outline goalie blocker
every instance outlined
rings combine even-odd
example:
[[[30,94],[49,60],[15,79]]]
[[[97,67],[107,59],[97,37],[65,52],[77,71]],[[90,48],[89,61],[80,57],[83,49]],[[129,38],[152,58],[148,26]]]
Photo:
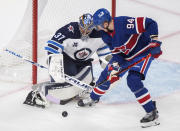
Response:
[[[48,63],[49,67],[48,70],[50,75],[53,79],[53,81],[61,83],[65,82],[64,70],[63,55],[64,54],[59,53],[61,54],[52,54],[48,56]]]

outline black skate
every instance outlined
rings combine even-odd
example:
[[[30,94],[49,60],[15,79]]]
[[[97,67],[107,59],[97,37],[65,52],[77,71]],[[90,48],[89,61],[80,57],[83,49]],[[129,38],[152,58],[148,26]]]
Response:
[[[96,105],[94,104],[99,102],[99,100],[94,100],[96,101],[92,100],[89,96],[88,98],[82,99],[79,100],[77,104],[79,105],[77,106],[83,107],[87,106],[91,106]]]
[[[26,98],[26,99],[23,104],[28,104],[26,105],[34,106],[42,108],[45,108],[47,104],[47,102],[42,99],[44,98],[42,98],[40,93],[36,91],[31,91]]]
[[[160,124],[158,120],[159,114],[158,116],[158,111],[157,110],[155,101],[153,101],[154,106],[155,104],[155,109],[149,113],[147,113],[140,121],[142,129],[143,128],[154,126],[159,125]]]

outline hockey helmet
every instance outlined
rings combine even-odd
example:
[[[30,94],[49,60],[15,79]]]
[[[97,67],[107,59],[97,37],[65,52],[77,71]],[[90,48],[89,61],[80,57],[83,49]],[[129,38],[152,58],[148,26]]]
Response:
[[[80,16],[79,21],[80,30],[83,37],[88,37],[88,36],[94,28],[93,19],[92,15],[88,13],[85,13],[87,14],[82,14],[84,15]]]
[[[94,13],[93,18],[93,22],[95,26],[99,26],[98,25],[102,27],[103,29],[104,27],[103,26],[104,22],[110,22],[111,21],[111,17],[110,13],[107,9],[103,8],[102,8],[100,9],[99,9]]]
[[[93,18],[91,14],[87,13],[88,14],[83,14],[79,19],[79,24],[81,28],[91,30],[94,28],[93,22]]]

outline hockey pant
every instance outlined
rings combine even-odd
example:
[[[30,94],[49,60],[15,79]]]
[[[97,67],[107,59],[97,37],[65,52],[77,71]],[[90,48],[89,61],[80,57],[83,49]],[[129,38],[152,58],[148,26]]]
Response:
[[[92,63],[92,59],[89,59],[85,61],[80,61],[74,60],[67,55],[68,54],[63,53],[64,61],[64,73],[68,75],[76,78],[89,84],[93,82],[94,76],[93,78]],[[50,94],[48,95],[54,96],[59,99],[63,100],[71,98],[77,95],[81,92],[83,91],[83,90],[70,84],[66,82],[62,83],[57,83],[53,86],[46,86],[45,89],[45,95]],[[51,81],[51,82],[55,82],[51,76],[50,75]]]
[[[152,103],[151,97],[147,89],[147,88],[144,87],[142,80],[144,80],[151,63],[154,58],[152,57],[151,57],[147,59],[138,64],[131,68],[127,71],[122,73],[117,77],[121,78],[126,72],[128,72],[127,80],[127,84],[130,89],[134,94],[137,100],[142,106],[146,112],[150,112],[155,108],[153,104]],[[112,82],[108,80],[108,81],[99,86],[94,88],[90,95],[91,99],[96,100],[98,100],[101,96],[105,94],[105,93],[109,88],[112,83]],[[96,83],[97,84],[105,79],[107,79],[108,75],[108,65],[102,72],[99,78]],[[127,67],[127,66],[132,64],[140,59],[145,56],[141,56],[141,57],[134,58],[132,61],[128,62],[124,65],[123,66],[123,68]],[[122,60],[117,61],[117,57],[113,56],[113,57],[109,63],[111,66],[112,62],[116,61],[119,63],[119,65],[123,65],[120,63],[121,61]]]

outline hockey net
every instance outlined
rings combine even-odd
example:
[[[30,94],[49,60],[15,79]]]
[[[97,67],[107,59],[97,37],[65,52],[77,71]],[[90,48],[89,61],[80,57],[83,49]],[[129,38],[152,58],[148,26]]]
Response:
[[[74,21],[78,21],[79,17],[84,13],[94,13],[98,9],[103,7],[109,9],[111,12],[112,6],[112,0],[107,1],[101,0],[77,0],[37,0],[38,3],[37,8],[33,8],[32,4],[34,0],[28,0],[26,9],[20,25],[15,35],[11,40],[4,48],[5,49],[11,50],[31,60],[32,60],[32,55],[34,52],[32,45],[33,41],[32,36],[34,32],[32,29],[33,22],[32,24],[32,12],[38,10],[38,32],[37,57],[38,63],[43,64],[41,65],[46,65],[46,52],[43,48],[46,46],[46,42],[52,37],[56,30],[68,23]],[[0,80],[12,82],[20,82],[31,83],[34,76],[32,78],[32,65],[19,58],[8,53],[4,51],[1,51],[0,56],[0,74],[1,72]],[[38,68],[38,77],[37,77],[39,81],[48,77],[47,71],[43,69]]]

